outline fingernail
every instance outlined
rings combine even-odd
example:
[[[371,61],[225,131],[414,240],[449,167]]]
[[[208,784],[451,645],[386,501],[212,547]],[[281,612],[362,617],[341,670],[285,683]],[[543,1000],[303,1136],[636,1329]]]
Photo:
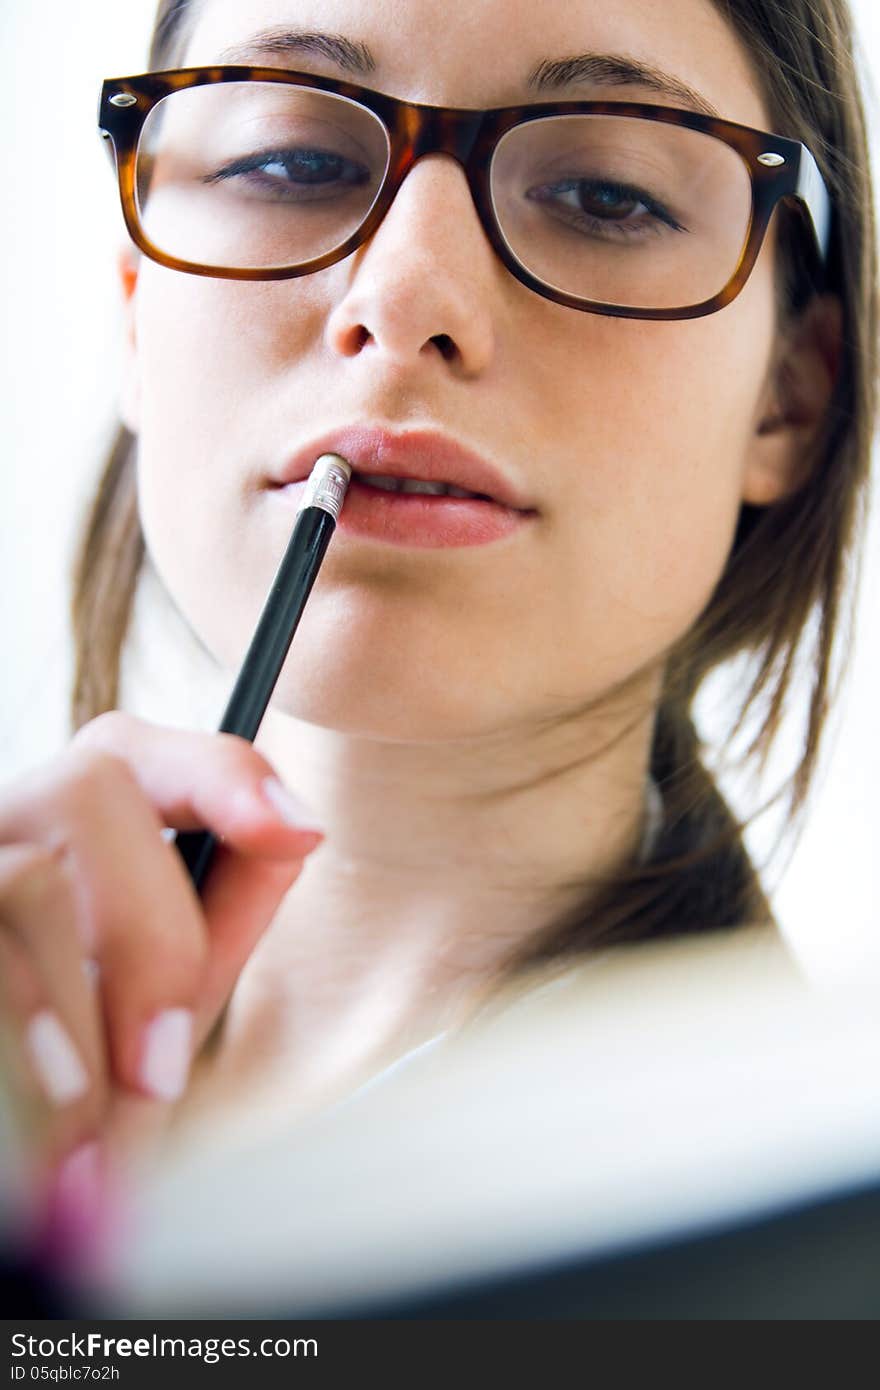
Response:
[[[276,778],[267,778],[262,783],[262,789],[265,796],[275,810],[287,824],[295,828],[324,835],[323,827],[319,825],[313,812],[308,808]]]
[[[190,1010],[177,1008],[167,1010],[156,1016],[145,1030],[143,1051],[139,1078],[143,1088],[158,1099],[173,1101],[181,1096],[186,1086],[191,1062],[193,1018]]]
[[[99,1273],[111,1246],[111,1235],[118,1226],[113,1190],[109,1180],[103,1151],[100,1143],[93,1141],[80,1145],[59,1164],[49,1184],[43,1228],[39,1246],[43,1262],[62,1280],[66,1274],[75,1274],[78,1278],[90,1271]]]
[[[89,1142],[81,1145],[71,1153],[59,1164],[55,1179],[55,1197],[66,1207],[71,1207],[90,1213],[97,1207],[101,1188],[101,1162],[98,1142]]]
[[[34,1016],[26,1026],[25,1041],[31,1060],[49,1100],[57,1106],[63,1106],[79,1098],[87,1091],[89,1083],[88,1073],[69,1034],[55,1013],[49,1010],[43,1010]]]

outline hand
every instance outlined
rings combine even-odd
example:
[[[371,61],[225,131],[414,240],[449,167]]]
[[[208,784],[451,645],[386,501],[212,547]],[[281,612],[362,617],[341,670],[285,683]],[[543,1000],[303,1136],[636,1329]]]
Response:
[[[62,756],[0,795],[0,1000],[12,1090],[21,1098],[26,1132],[50,1167],[87,1142],[100,1137],[114,1104],[124,1095],[176,1100],[184,1089],[191,1061],[228,999],[245,962],[323,834],[275,777],[272,767],[248,742],[232,736],[177,732],[114,712],[85,725]],[[175,848],[159,834],[164,827],[212,830],[221,842],[199,901]]]

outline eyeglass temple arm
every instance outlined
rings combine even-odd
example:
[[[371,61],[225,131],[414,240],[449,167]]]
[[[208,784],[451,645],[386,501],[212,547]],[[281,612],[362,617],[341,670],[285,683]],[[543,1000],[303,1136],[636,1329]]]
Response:
[[[811,218],[818,247],[823,263],[827,260],[831,223],[831,199],[826,185],[813,156],[805,146],[801,145],[796,194],[805,204]]]

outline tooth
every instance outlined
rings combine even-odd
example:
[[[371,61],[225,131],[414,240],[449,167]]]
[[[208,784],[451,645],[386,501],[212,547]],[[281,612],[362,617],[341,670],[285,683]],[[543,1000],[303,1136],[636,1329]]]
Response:
[[[401,484],[401,491],[405,493],[417,493],[431,495],[443,495],[446,491],[446,485],[442,483],[430,482],[419,480],[404,478]]]
[[[477,498],[481,495],[465,489],[441,482],[431,482],[388,475],[370,475],[360,474],[359,479],[367,485],[380,490],[397,493],[432,495],[438,496],[447,495],[458,498]]]
[[[381,475],[362,475],[361,479],[366,485],[391,492],[397,492],[401,490],[401,479],[393,477]]]

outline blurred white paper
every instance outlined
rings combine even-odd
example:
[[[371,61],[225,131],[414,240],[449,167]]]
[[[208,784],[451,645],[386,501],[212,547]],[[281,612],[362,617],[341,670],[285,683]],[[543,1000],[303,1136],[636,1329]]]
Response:
[[[121,1316],[333,1316],[333,1308],[436,1293],[569,1257],[587,1258],[738,1221],[875,1180],[880,1176],[880,1043],[875,980],[820,991],[800,978],[769,932],[747,931],[617,951],[507,1001],[457,1035],[420,1050],[320,1116],[230,1153],[197,1146],[144,1189],[134,1229],[98,1304]]]

